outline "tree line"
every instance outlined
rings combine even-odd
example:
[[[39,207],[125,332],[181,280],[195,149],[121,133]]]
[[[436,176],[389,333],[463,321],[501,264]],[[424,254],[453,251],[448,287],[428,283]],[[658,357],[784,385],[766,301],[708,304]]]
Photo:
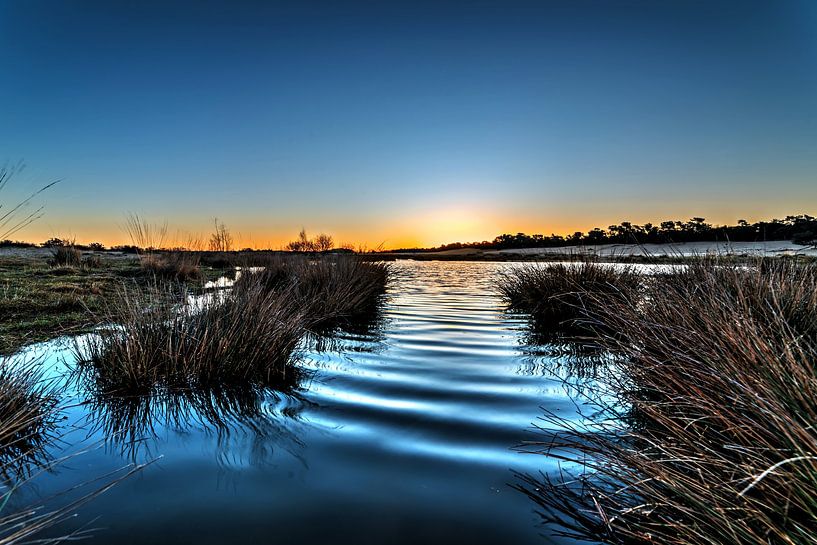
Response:
[[[804,245],[817,243],[817,218],[807,215],[791,215],[784,218],[750,223],[745,220],[739,220],[736,225],[715,226],[701,217],[694,217],[686,221],[671,220],[640,225],[625,221],[604,229],[597,227],[587,232],[576,232],[570,235],[514,234],[503,234],[490,241],[463,243],[459,242],[443,245],[427,251],[437,251],[466,248],[496,249],[559,247],[579,245],[711,242],[748,242],[789,240]]]

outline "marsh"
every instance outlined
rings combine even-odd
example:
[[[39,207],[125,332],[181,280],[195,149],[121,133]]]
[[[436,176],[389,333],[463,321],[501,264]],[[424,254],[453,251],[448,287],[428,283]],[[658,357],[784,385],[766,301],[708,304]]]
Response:
[[[365,332],[338,332],[330,342],[308,340],[295,377],[288,385],[167,393],[151,398],[140,396],[106,398],[74,381],[69,389],[71,402],[62,426],[68,443],[51,447],[55,456],[76,448],[71,442],[99,445],[68,466],[40,479],[26,497],[49,496],[74,482],[106,473],[131,462],[155,462],[80,510],[79,516],[43,534],[58,536],[86,524],[102,528],[93,534],[100,543],[217,543],[230,542],[324,543],[328,533],[336,543],[540,542],[543,529],[530,501],[507,485],[515,480],[513,472],[557,471],[555,462],[515,450],[530,434],[543,406],[580,419],[558,358],[527,345],[527,317],[507,312],[494,286],[507,263],[397,262],[379,323]],[[75,365],[73,343],[66,339],[30,347],[29,355],[43,354],[52,377],[68,376]]]

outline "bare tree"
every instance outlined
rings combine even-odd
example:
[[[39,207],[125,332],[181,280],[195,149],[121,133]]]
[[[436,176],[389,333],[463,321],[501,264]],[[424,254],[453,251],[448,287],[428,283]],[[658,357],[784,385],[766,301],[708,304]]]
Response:
[[[219,222],[218,218],[214,218],[214,231],[211,235],[209,246],[210,251],[225,252],[229,252],[232,250],[233,242],[233,238],[229,230],[223,222]]]
[[[331,250],[334,246],[334,241],[332,236],[322,233],[315,237],[313,244],[314,248],[314,251],[318,251],[322,252]]]
[[[297,240],[289,242],[286,247],[289,251],[301,251],[299,252],[315,251],[315,243],[311,240],[309,238],[305,229],[303,227],[300,232]]]

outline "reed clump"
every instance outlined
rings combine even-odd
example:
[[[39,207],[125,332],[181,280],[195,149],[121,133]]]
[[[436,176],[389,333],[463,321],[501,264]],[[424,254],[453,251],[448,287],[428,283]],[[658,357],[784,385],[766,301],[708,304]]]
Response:
[[[51,254],[50,265],[57,267],[81,267],[83,263],[81,251],[72,245],[65,245],[52,248]]]
[[[801,545],[817,543],[817,301],[817,268],[783,259],[765,259],[742,266],[706,260],[646,282],[643,293],[611,300],[588,292],[594,319],[616,334],[602,334],[601,341],[609,349],[618,380],[612,384],[614,399],[593,401],[598,413],[594,425],[583,428],[556,418],[568,430],[545,443],[527,445],[569,463],[559,477],[524,477],[520,487],[543,508],[543,515],[571,536],[617,544],[776,544]]]
[[[285,292],[270,293],[260,282],[251,282],[242,289],[210,293],[197,300],[189,300],[183,287],[177,284],[157,284],[147,287],[123,288],[116,297],[110,298],[103,320],[119,325],[101,332],[76,349],[78,359],[100,392],[123,392],[152,393],[164,389],[204,388],[229,384],[272,384],[285,380],[292,371],[289,365],[308,323],[306,310],[298,299]]]
[[[506,269],[501,276],[498,287],[500,294],[510,309],[530,314],[533,328],[537,335],[552,339],[584,335],[601,326],[595,318],[592,306],[596,304],[606,304],[607,299],[624,300],[628,294],[637,290],[640,283],[640,276],[631,266],[619,264],[602,264],[590,261],[546,264],[530,264]]]
[[[316,258],[301,256],[274,256],[264,261],[262,268],[242,275],[234,286],[237,291],[259,284],[272,293],[287,293],[298,300],[309,316],[309,327],[313,330],[325,330],[337,327],[355,327],[376,318],[391,275],[391,267],[388,263],[363,261],[350,256],[324,256]]]
[[[172,251],[174,252],[152,253],[140,256],[140,263],[142,271],[156,278],[163,280],[168,280],[180,282],[197,281],[203,278],[200,267],[199,258],[198,254],[193,252],[181,251]]]

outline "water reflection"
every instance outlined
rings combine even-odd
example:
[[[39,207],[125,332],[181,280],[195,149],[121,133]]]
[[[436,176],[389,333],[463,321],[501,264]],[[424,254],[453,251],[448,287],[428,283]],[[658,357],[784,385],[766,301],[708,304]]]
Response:
[[[87,426],[91,434],[99,434],[123,456],[135,462],[152,459],[161,454],[159,445],[167,439],[168,434],[185,435],[195,431],[216,438],[216,456],[222,466],[259,466],[267,464],[277,447],[297,458],[304,445],[298,436],[300,428],[306,425],[300,417],[306,403],[300,393],[305,374],[293,374],[289,384],[278,384],[276,389],[254,386],[211,389],[165,391],[147,396],[129,396],[97,394],[84,402],[87,412]]]
[[[48,466],[53,460],[45,447],[55,439],[55,431],[59,415],[57,405],[59,390],[54,383],[43,378],[42,358],[34,358],[3,356],[0,360],[0,489],[26,479],[35,471]],[[0,498],[2,504],[5,492]]]

